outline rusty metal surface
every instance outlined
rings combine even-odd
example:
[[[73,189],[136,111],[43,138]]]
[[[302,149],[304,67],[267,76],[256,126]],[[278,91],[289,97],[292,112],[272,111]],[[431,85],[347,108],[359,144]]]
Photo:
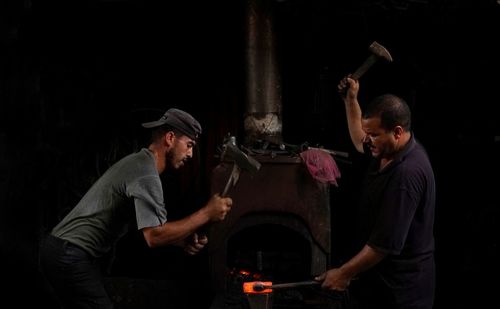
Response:
[[[246,140],[246,144],[252,144],[254,140],[263,136],[274,136],[281,139],[282,128],[281,101],[281,80],[277,64],[275,44],[275,36],[273,26],[273,10],[269,1],[261,0],[251,0],[247,2],[246,25],[246,64],[247,68],[246,93],[247,100],[244,124]]]
[[[223,290],[226,271],[227,243],[231,236],[246,228],[262,224],[275,224],[285,226],[297,232],[310,242],[312,258],[311,275],[324,271],[329,265],[331,231],[330,214],[329,187],[314,180],[299,159],[279,156],[273,159],[258,156],[254,157],[262,163],[261,168],[257,174],[241,173],[239,182],[228,194],[233,200],[233,208],[224,221],[212,225],[209,231],[210,242],[208,247],[212,274],[216,288]],[[223,162],[214,169],[212,176],[212,192],[220,192],[231,171],[231,163]]]

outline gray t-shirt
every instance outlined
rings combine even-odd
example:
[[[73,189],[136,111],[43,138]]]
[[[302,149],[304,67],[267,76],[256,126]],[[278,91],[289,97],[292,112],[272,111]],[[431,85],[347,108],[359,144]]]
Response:
[[[164,202],[163,191],[153,154],[150,150],[143,148],[139,152],[128,155],[109,168],[95,183],[72,210],[52,231],[53,235],[79,246],[93,256],[98,257],[109,251],[116,241],[127,232],[129,223],[134,214],[135,205],[135,215],[138,229],[162,225],[167,221],[167,214]]]

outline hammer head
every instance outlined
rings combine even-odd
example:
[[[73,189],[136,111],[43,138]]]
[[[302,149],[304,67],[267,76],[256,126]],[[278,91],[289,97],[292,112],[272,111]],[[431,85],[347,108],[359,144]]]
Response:
[[[386,48],[381,45],[375,41],[369,46],[369,50],[374,54],[379,57],[384,59],[389,62],[391,62],[393,61],[392,57]]]
[[[375,63],[380,59],[386,59],[389,63],[393,61],[392,57],[385,47],[374,41],[369,47],[371,53],[369,57],[365,61],[350,77],[354,79],[358,79],[362,77],[371,66]]]
[[[222,159],[226,159],[234,162],[240,168],[251,172],[255,172],[259,170],[261,166],[260,162],[249,156],[239,149],[236,145],[234,138],[230,138],[223,146]]]
[[[222,190],[221,196],[226,196],[227,193],[231,186],[235,186],[239,178],[240,173],[242,169],[252,172],[255,172],[259,170],[261,165],[258,161],[241,151],[236,145],[235,138],[231,136],[223,146],[223,151],[221,157],[222,161],[224,159],[233,161],[233,167],[232,171],[223,191]]]

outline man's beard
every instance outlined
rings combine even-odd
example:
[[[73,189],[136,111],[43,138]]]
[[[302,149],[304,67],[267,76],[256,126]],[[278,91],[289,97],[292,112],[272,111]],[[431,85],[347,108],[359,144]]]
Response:
[[[166,169],[171,170],[172,170],[176,169],[175,160],[174,161],[175,155],[173,150],[168,150],[165,155]]]

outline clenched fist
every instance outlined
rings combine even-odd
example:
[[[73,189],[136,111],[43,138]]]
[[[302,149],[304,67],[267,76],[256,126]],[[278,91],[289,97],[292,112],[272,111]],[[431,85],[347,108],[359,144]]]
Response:
[[[199,253],[207,244],[208,243],[208,239],[206,235],[199,235],[198,233],[194,233],[186,240],[186,244],[184,248],[184,250],[187,254],[191,255],[195,255]]]

